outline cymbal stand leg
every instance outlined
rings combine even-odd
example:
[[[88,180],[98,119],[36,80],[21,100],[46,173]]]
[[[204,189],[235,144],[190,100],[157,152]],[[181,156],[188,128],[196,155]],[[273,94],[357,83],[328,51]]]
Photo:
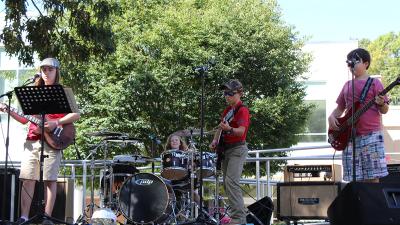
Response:
[[[91,183],[90,191],[91,191],[90,197],[89,212],[90,217],[93,215],[95,203],[94,205],[94,194],[95,168],[95,158],[94,158],[98,148],[102,145],[100,144],[91,150],[89,156],[84,160],[87,160],[90,156],[90,169],[91,173],[90,177]]]
[[[91,160],[90,164],[91,176],[91,187],[90,192],[91,190],[90,199],[89,212],[90,218],[93,214],[94,210],[94,185],[95,175],[95,171],[94,166],[95,168],[94,160],[94,156],[95,150],[91,152]]]
[[[104,197],[102,202],[101,207],[106,207],[106,205],[107,185],[106,179],[107,173],[106,174],[107,168],[107,161],[106,163],[108,152],[108,146],[106,143],[104,146],[104,151],[103,168],[103,197]],[[109,190],[111,187],[110,185]],[[111,176],[111,174],[108,175]]]
[[[190,170],[191,168],[190,179],[191,184],[190,193],[189,203],[190,205],[190,213],[191,219],[194,219],[195,217],[195,212],[196,204],[194,194],[194,188],[195,190],[194,183],[195,174],[194,161],[194,151],[193,151],[189,154],[191,154],[191,163]]]
[[[221,171],[216,169],[215,172],[215,192],[214,201],[215,199],[214,206],[214,216],[217,222],[217,224],[220,224],[220,219],[219,196],[219,176],[221,172]]]

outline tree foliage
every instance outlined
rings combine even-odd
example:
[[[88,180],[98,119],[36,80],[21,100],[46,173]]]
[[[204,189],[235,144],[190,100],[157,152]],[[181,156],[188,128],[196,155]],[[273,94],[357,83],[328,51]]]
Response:
[[[301,52],[303,41],[297,38],[292,28],[286,25],[282,20],[275,1],[242,0],[238,1],[222,0],[189,0],[179,1],[119,0],[117,10],[103,23],[112,25],[111,38],[115,44],[115,52],[98,57],[90,57],[85,61],[76,61],[64,58],[63,65],[64,83],[74,88],[82,110],[82,117],[79,123],[78,143],[87,156],[90,145],[98,142],[86,133],[105,129],[128,133],[133,137],[143,139],[144,147],[142,154],[151,155],[149,134],[157,135],[164,141],[172,132],[190,127],[199,128],[201,124],[200,115],[200,104],[202,83],[199,74],[191,69],[195,66],[204,66],[212,58],[216,60],[216,65],[211,68],[204,80],[204,113],[205,130],[212,130],[217,124],[226,103],[218,86],[229,79],[239,79],[243,84],[245,89],[244,102],[250,109],[252,116],[248,139],[250,149],[288,147],[298,142],[297,133],[301,133],[311,107],[302,102],[305,95],[304,87],[299,81],[301,75],[306,71],[309,61],[308,57]],[[73,14],[62,13],[62,20],[57,17],[55,24],[64,30],[68,30]],[[51,44],[60,49],[57,55],[68,55],[71,50],[62,38]],[[132,148],[116,148],[112,149],[112,154],[132,153]],[[205,150],[212,136],[208,134],[200,147],[198,136],[196,146]],[[88,3],[87,8],[89,15],[96,14],[95,7]],[[77,27],[73,26],[74,34],[84,38]],[[86,43],[84,47],[96,48],[96,43]],[[67,157],[73,157],[75,151],[67,151]],[[163,149],[158,145],[156,155],[160,154]],[[100,49],[108,49],[101,44]],[[88,55],[93,55],[94,51],[89,51]],[[32,44],[28,48],[36,49]]]
[[[400,33],[391,32],[386,34],[382,35],[375,40],[371,41],[367,41],[361,42],[361,46],[369,50],[371,54],[372,60],[371,66],[369,70],[369,74],[377,74],[382,75],[383,81],[386,86],[394,81],[395,81],[400,74]],[[398,100],[400,96],[400,91],[398,88],[394,88],[389,94],[390,94],[392,100],[395,100],[396,104],[398,104]]]
[[[105,61],[92,61],[85,70],[85,74],[81,81],[89,85],[79,91],[79,100],[83,102],[84,120],[80,130],[94,130],[109,129],[128,133],[145,141],[146,146],[150,146],[149,135],[156,134],[164,141],[172,132],[190,127],[199,128],[201,124],[200,114],[201,80],[198,74],[192,71],[193,66],[206,65],[211,58],[215,58],[217,62],[210,70],[205,80],[205,105],[204,109],[205,129],[210,130],[218,124],[219,116],[225,106],[225,102],[219,89],[220,84],[232,78],[240,79],[245,88],[244,102],[251,108],[252,120],[248,141],[251,149],[285,147],[295,144],[299,140],[295,134],[302,131],[310,108],[303,103],[304,87],[297,81],[307,66],[307,58],[301,51],[302,42],[296,38],[291,29],[282,22],[274,2],[266,3],[251,0],[237,1],[222,0],[218,1],[120,1],[121,13],[113,18],[113,30],[115,34],[116,53],[108,56]],[[203,142],[205,150],[212,136],[207,136]],[[164,150],[159,146],[156,156]]]
[[[40,59],[51,56],[55,56],[64,61],[86,61],[93,55],[100,56],[114,51],[114,47],[113,36],[109,22],[109,18],[115,7],[114,5],[105,0],[94,1],[90,0],[81,1],[59,0],[45,0],[41,1],[17,0],[5,0],[6,14],[6,23],[0,38],[3,42],[7,53],[13,55],[17,55],[19,60],[25,64],[33,64],[35,52]],[[33,13],[34,15],[28,15],[27,6],[36,9]]]

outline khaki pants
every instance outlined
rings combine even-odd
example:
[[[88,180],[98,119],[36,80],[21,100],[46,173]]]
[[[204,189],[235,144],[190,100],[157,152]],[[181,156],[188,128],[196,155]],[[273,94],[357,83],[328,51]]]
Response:
[[[246,223],[246,211],[244,206],[244,202],[241,188],[239,183],[248,152],[247,145],[240,145],[224,151],[225,156],[222,162],[222,166],[224,187],[226,194],[228,198],[228,202],[231,207],[231,214],[230,216],[234,222],[241,223]]]
[[[24,145],[25,149],[23,157],[21,161],[21,168],[20,179],[39,180],[39,174],[40,170],[39,165],[41,146],[40,141],[29,141],[27,140]],[[51,149],[45,142],[44,149],[44,154],[49,157],[44,159],[43,170],[43,180],[48,181],[57,181],[58,174],[60,166],[62,154],[62,151],[58,150]]]

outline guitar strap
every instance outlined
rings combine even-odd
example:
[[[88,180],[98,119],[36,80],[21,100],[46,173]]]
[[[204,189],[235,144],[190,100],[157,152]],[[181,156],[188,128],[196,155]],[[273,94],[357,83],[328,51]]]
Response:
[[[230,123],[233,119],[235,115],[240,109],[240,108],[244,106],[242,103],[241,105],[234,109],[230,109],[232,110],[226,114],[224,118],[224,120],[228,122],[230,125]]]
[[[367,82],[365,84],[361,93],[359,102],[362,104],[364,103],[365,99],[366,96],[372,83],[373,79],[374,78],[368,77]]]

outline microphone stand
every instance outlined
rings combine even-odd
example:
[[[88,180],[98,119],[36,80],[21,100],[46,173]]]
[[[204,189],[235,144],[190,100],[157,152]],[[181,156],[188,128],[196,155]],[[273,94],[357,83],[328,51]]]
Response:
[[[6,192],[7,188],[7,183],[8,165],[9,145],[9,139],[10,121],[11,115],[9,111],[7,114],[7,130],[6,135],[5,152],[5,162],[3,178],[3,186],[2,207],[1,211],[2,219],[1,217],[2,224],[6,224],[5,215],[6,204],[7,194]],[[10,108],[12,97],[13,91],[9,91],[5,93],[1,95],[0,94],[0,99],[6,96],[8,97],[8,105]],[[22,86],[26,86],[34,83],[37,76],[35,75],[36,76],[32,79],[28,79],[27,82],[26,80]],[[13,218],[9,218],[11,222],[12,220],[13,222]],[[15,210],[13,209],[9,208],[11,209],[9,210]]]
[[[6,149],[5,156],[5,164],[3,178],[3,193],[2,200],[3,198],[2,205],[2,212],[1,210],[2,219],[1,217],[2,224],[6,224],[6,219],[5,221],[6,215],[5,217],[6,202],[7,196],[6,192],[7,188],[7,184],[8,164],[9,144],[9,140],[10,120],[10,111],[7,116],[7,131],[6,136],[5,151]],[[7,96],[8,98],[8,104],[10,107],[11,103],[12,95],[12,91],[10,91],[0,96],[0,98]],[[13,218],[9,218],[11,222],[13,219]],[[9,209],[12,210],[14,209]]]
[[[353,162],[352,166],[353,172],[352,174],[353,182],[357,182],[356,177],[356,141],[355,143],[356,135],[356,130],[354,117],[355,115],[355,79],[354,70],[355,64],[354,61],[351,65],[352,79],[352,103],[351,130],[352,150],[352,154]]]
[[[203,149],[204,127],[204,103],[205,81],[205,77],[209,76],[208,75],[208,72],[210,68],[214,63],[210,61],[205,65],[193,68],[194,71],[197,72],[201,80],[201,87],[200,110],[200,117],[201,121],[200,132],[200,138],[199,142],[200,150],[200,159],[199,166],[200,164],[199,183],[199,193],[200,197],[199,208],[199,214],[196,220],[196,222],[200,223],[201,224],[211,224],[213,225],[219,223],[212,218],[211,218],[209,214],[203,210],[203,177],[202,173]]]

